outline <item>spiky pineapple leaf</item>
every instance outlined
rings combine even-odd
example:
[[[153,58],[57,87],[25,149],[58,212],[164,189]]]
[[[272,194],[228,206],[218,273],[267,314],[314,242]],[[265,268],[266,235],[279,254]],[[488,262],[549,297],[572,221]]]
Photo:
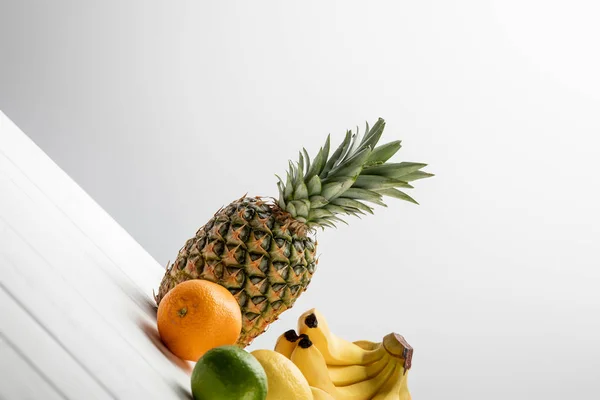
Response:
[[[382,200],[382,195],[376,192],[366,189],[352,187],[344,193],[344,196],[355,199],[367,201],[385,207],[386,205]]]
[[[420,163],[406,162],[399,163],[389,163],[378,165],[366,167],[364,169],[364,175],[373,175],[382,176],[390,178],[399,179],[403,176],[424,168],[427,164]]]
[[[304,149],[303,147],[302,152],[303,152],[306,165],[306,167],[305,178],[307,174],[308,175],[309,170],[310,172],[311,161],[310,157],[305,147]]]
[[[294,205],[294,206],[296,213],[297,216],[299,216],[307,218],[309,214],[310,208],[311,206],[309,201],[294,200],[290,203]]]
[[[329,202],[325,197],[319,195],[315,195],[310,197],[311,208],[320,208],[330,203]]]
[[[343,188],[343,182],[331,182],[324,185],[323,184],[321,195],[327,199],[329,200],[335,197],[336,197],[337,194],[342,192]]]
[[[344,220],[339,216],[350,215],[359,217],[368,213],[373,213],[373,208],[363,202],[386,206],[382,197],[390,197],[416,203],[414,199],[397,188],[413,188],[408,182],[430,177],[434,175],[420,170],[427,164],[407,162],[387,162],[401,149],[401,141],[395,141],[378,145],[385,127],[385,121],[380,118],[370,129],[367,122],[364,135],[347,131],[343,140],[330,157],[330,134],[323,145],[319,150],[315,158],[311,160],[308,151],[304,148],[300,151],[297,163],[290,162],[285,182],[279,177],[277,182],[279,193],[278,205],[299,221],[304,222],[310,227],[331,227]]]
[[[297,166],[298,164],[298,169],[300,172],[301,170],[304,175],[304,158],[302,152],[299,152],[299,160]]]
[[[296,211],[294,204],[292,202],[288,202],[286,206],[286,211],[290,213],[293,217],[296,217],[297,214]]]
[[[324,153],[324,150],[321,148],[312,162],[312,164],[306,175],[306,179],[310,180],[313,176],[318,175],[319,175],[319,172],[323,167],[326,161]]]
[[[355,178],[351,178],[353,177],[349,178],[346,181],[342,182],[342,187],[341,191],[333,195],[329,200],[334,199],[340,196],[350,188],[354,184],[355,180]]]
[[[336,177],[328,178],[323,184],[322,195],[329,200],[338,197],[351,187],[354,183],[355,179],[356,178],[352,177],[340,176],[342,177]]]
[[[358,133],[352,134],[350,130],[351,136],[351,140],[344,150],[342,156],[338,160],[334,166],[334,168],[341,164],[342,162],[346,161],[351,154],[353,154],[353,150],[355,150],[357,143],[358,137]]]
[[[323,208],[318,208],[320,209],[311,209],[308,216],[308,219],[311,220],[321,219],[326,217],[333,216],[332,212],[328,210]]]
[[[355,217],[360,218],[366,214],[362,211],[357,209],[345,209],[345,212],[349,215],[351,215]]]
[[[286,185],[285,183],[284,190],[284,198],[287,200],[291,200],[294,186],[293,185],[293,180],[294,180],[290,172],[287,172]]]
[[[353,139],[351,147],[348,150],[346,155],[342,161],[342,162],[353,155],[360,151],[362,149],[361,146],[362,141],[358,126],[356,128],[356,132],[353,136]]]
[[[368,134],[366,134],[363,140],[359,149],[360,150],[370,147],[373,150],[377,144],[381,137],[385,126],[385,121],[380,117],[377,122],[373,126],[370,131],[367,129]]]
[[[401,141],[397,140],[377,147],[372,151],[367,161],[367,166],[380,164],[384,163],[392,157],[401,147]]]
[[[316,219],[318,220],[310,221],[309,222],[309,226],[312,227],[321,227],[323,230],[325,227],[332,228],[336,228],[335,224],[331,223],[324,219]]]
[[[365,162],[368,158],[371,152],[370,148],[366,148],[349,158],[346,163],[342,164],[330,172],[332,176],[349,177],[359,176],[358,175],[362,170]]]
[[[294,194],[294,199],[307,199],[309,195],[309,193],[306,184],[302,181],[301,180],[296,188],[295,187]]]
[[[323,147],[322,148],[323,154],[323,158],[324,160],[328,160],[330,148],[330,135],[328,134],[326,141]],[[320,175],[322,171],[318,171],[317,174]]]
[[[405,175],[402,176],[402,180],[409,182],[434,176],[434,174],[429,173],[422,171],[416,171],[409,174]]]
[[[303,169],[298,163],[294,168],[295,173],[294,186],[296,187],[300,185],[300,184],[304,182],[304,173]]]
[[[419,204],[419,203],[407,194],[397,189],[393,188],[387,188],[389,189],[384,189],[378,190],[378,192],[386,196],[387,196],[407,201],[415,204]]]
[[[342,224],[349,225],[345,220],[334,215],[334,216],[329,217],[325,218],[327,221],[332,221],[330,222],[334,223],[334,221],[344,223]]]
[[[339,206],[332,203],[328,203],[325,207],[326,209],[334,214],[340,214],[344,215],[346,212],[346,210],[342,207]],[[334,199],[334,201],[336,200],[338,199]]]
[[[326,162],[325,166],[320,175],[321,178],[325,178],[329,172],[337,162],[342,155],[342,151],[343,153],[348,145],[349,145],[352,138],[352,134],[351,131],[347,131],[345,137],[343,141],[330,158]]]
[[[315,195],[321,193],[322,189],[322,186],[321,181],[318,175],[314,175],[308,182],[307,185],[308,193],[310,196]]]
[[[279,195],[278,204],[280,208],[285,209],[286,205],[284,194],[285,190],[283,182],[279,176],[279,182],[277,183],[279,191]]]
[[[398,179],[394,179],[383,176],[371,175],[360,175],[354,184],[353,187],[373,190],[380,189],[397,187],[412,188],[412,186],[405,182]]]
[[[344,209],[351,208],[355,208],[373,214],[373,209],[370,207],[356,200],[344,197],[338,197],[330,202],[335,205],[343,207]]]

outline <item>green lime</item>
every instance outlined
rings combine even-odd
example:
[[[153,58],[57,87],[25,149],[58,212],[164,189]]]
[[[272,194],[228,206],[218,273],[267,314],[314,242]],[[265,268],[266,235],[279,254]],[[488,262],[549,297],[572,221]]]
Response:
[[[259,362],[248,352],[235,346],[221,346],[208,351],[196,364],[191,377],[191,383],[192,393],[195,400],[265,400],[267,393],[267,379],[265,371]]]

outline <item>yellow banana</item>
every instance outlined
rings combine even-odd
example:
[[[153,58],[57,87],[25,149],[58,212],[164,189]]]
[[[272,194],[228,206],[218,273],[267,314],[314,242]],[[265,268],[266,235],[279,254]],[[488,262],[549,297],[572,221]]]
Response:
[[[407,373],[411,366],[413,349],[402,336],[394,333],[387,334],[380,343],[363,340],[349,342],[334,335],[329,329],[326,319],[317,309],[310,309],[299,317],[297,331],[289,330],[278,338],[275,350],[293,363],[303,375],[309,386],[314,400],[412,400],[407,385]]]
[[[311,389],[313,396],[313,400],[335,400],[331,395],[321,389],[313,387],[311,387]]]
[[[412,361],[413,349],[407,342],[404,337],[398,334],[394,333],[390,333],[384,337],[382,344],[386,351],[394,357],[398,358],[403,361],[403,367],[407,372],[411,367]]]
[[[388,380],[393,373],[397,363],[391,362],[386,364],[385,368],[377,375],[371,379],[346,386],[337,387],[334,396],[336,399],[343,400],[371,400],[375,394],[379,391]]]
[[[407,385],[407,376],[400,360],[395,362],[395,370],[387,381],[373,398],[373,400],[411,400]]]
[[[397,362],[388,362],[377,375],[370,379],[349,385],[336,387],[333,383],[329,375],[327,366],[324,358],[317,347],[311,342],[310,337],[301,338],[292,354],[291,360],[301,371],[311,387],[315,387],[324,391],[330,395],[336,400],[370,400],[375,394],[385,383],[393,372]]]
[[[308,382],[310,386],[320,389],[331,395],[336,399],[338,398],[335,394],[336,389],[329,376],[326,363],[320,351],[314,346],[309,337],[304,337],[298,341],[298,343],[291,356],[291,360],[300,370]]]
[[[376,400],[411,400],[411,396],[408,389],[407,380],[408,371],[411,366],[413,349],[400,334],[391,333],[385,336],[382,343],[388,352],[394,360],[396,368],[390,379],[389,379],[373,399]]]
[[[412,398],[408,388],[407,377],[408,379],[408,371],[404,370],[402,367],[401,372],[402,372],[401,383],[399,386],[398,391],[398,400],[411,400]]]
[[[317,309],[311,309],[300,316],[298,323],[298,332],[309,336],[312,341],[322,354],[325,360],[327,365],[366,365],[378,360],[383,357],[386,352],[382,345],[370,350],[366,350],[355,344],[340,338],[332,334],[323,315]]]
[[[363,340],[359,340],[354,342],[353,343],[365,350],[374,350],[380,347],[381,343],[372,342],[372,341]]]
[[[289,359],[292,353],[296,346],[299,337],[293,329],[287,331],[278,337],[274,350]]]
[[[407,386],[408,385],[404,385],[404,387],[400,390],[399,395],[399,400],[412,400],[412,398]]]
[[[381,372],[389,362],[393,362],[392,357],[388,354],[384,354],[384,356],[380,359],[371,364],[365,366],[361,365],[339,366],[328,366],[329,375],[335,386],[345,386],[349,385],[373,378]]]

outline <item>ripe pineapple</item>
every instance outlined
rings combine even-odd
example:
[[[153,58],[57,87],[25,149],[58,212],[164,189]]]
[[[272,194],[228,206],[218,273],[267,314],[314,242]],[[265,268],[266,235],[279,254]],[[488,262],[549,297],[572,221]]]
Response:
[[[406,162],[394,163],[387,162],[401,147],[400,140],[377,146],[385,125],[381,117],[370,130],[368,125],[363,140],[348,130],[342,143],[330,157],[330,137],[314,159],[303,149],[296,164],[290,162],[285,182],[278,177],[279,199],[244,197],[219,210],[209,222],[199,229],[194,237],[188,240],[166,272],[156,297],[157,305],[167,292],[179,283],[191,279],[206,279],[226,287],[238,300],[243,316],[242,332],[238,341],[239,346],[245,347],[284,311],[292,307],[296,299],[308,286],[317,267],[316,242],[312,237],[316,228],[334,227],[337,222],[346,222],[338,216],[372,214],[374,209],[363,202],[385,206],[381,197],[387,196],[416,203],[412,198],[396,188],[413,188],[408,182],[432,176],[420,170],[427,164]]]

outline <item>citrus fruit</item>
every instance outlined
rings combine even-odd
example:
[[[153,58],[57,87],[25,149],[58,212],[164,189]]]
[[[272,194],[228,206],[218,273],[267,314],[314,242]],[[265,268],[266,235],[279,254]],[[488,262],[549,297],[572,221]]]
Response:
[[[262,366],[252,355],[236,346],[222,346],[210,350],[197,362],[191,376],[191,383],[192,393],[195,400],[265,400],[267,395],[267,377]]]
[[[267,400],[293,399],[296,400],[313,400],[313,396],[308,382],[298,367],[289,359],[283,355],[275,351],[269,350],[256,350],[251,353],[258,361],[262,366],[266,374],[268,383],[268,391]]]
[[[217,284],[204,280],[195,279],[181,283],[167,293],[158,307],[157,318],[158,331],[163,342],[172,353],[185,360],[196,361],[207,351],[218,346],[235,344],[241,331],[242,320],[240,307],[232,294],[225,288]]]

